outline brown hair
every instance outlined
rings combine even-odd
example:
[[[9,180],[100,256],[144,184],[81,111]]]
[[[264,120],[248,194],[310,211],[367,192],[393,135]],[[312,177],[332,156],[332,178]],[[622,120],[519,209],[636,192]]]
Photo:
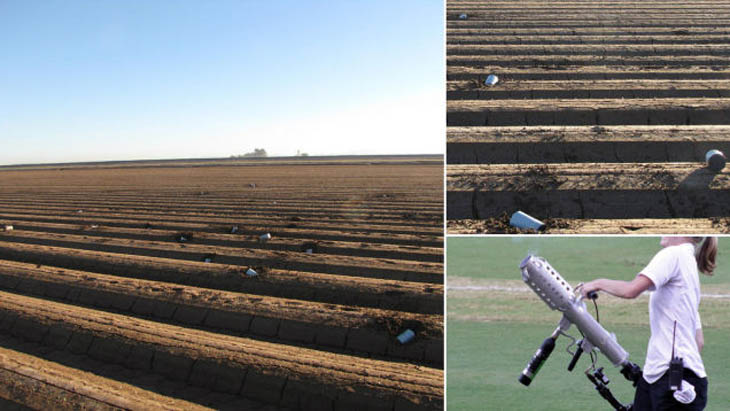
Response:
[[[715,262],[718,248],[717,244],[718,244],[716,237],[705,237],[699,250],[696,254],[696,259],[699,271],[711,276],[716,266]],[[703,240],[703,237],[693,237],[693,241],[697,244]]]

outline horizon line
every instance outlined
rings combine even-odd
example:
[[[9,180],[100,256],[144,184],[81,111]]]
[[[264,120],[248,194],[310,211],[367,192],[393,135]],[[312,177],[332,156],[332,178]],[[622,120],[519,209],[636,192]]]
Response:
[[[347,159],[366,158],[386,158],[409,157],[443,157],[445,153],[422,153],[420,154],[349,154],[337,155],[277,156],[255,157],[238,157],[234,156],[224,157],[187,158],[149,159],[113,160],[89,161],[54,162],[44,163],[32,163],[0,164],[0,169],[24,167],[43,167],[66,166],[85,166],[108,165],[138,163],[142,164],[147,163],[169,163],[191,161],[199,162],[206,161],[236,161],[251,162],[271,160],[298,160],[302,161],[311,160],[323,160],[335,158]]]

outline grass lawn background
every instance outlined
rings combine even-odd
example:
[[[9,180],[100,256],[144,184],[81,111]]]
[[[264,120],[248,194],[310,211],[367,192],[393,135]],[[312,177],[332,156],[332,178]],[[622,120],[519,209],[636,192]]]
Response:
[[[571,356],[564,351],[570,340],[560,337],[552,354],[531,385],[527,388],[517,382],[517,377],[540,344],[555,328],[561,316],[559,312],[550,310],[521,280],[518,264],[529,253],[543,256],[572,284],[601,277],[630,280],[644,267],[659,249],[659,237],[524,237],[474,238],[450,237],[447,244],[447,404],[450,410],[525,410],[529,409],[562,410],[611,409],[610,405],[600,397],[583,373],[589,364],[588,356],[583,356],[573,372],[566,371]],[[730,401],[730,355],[725,346],[730,339],[730,299],[704,297],[700,307],[706,342],[703,358],[708,372],[710,386],[708,410],[726,410]],[[649,334],[648,317],[648,299],[645,295],[633,300],[624,300],[601,294],[598,301],[601,322],[608,331],[615,333],[633,361],[643,366]],[[717,269],[714,277],[701,276],[703,294],[730,294],[730,252],[722,254],[724,243],[721,238]],[[601,354],[598,361],[611,381],[609,387],[621,402],[632,402],[634,389]],[[461,286],[470,286],[478,289],[462,290]],[[570,334],[577,335],[577,330],[571,327]]]

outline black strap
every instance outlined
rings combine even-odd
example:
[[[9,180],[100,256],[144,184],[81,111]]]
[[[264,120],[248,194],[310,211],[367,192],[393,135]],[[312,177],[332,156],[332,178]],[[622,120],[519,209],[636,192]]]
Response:
[[[676,327],[677,322],[675,319],[674,324],[673,335],[672,350],[672,354],[671,359],[674,359],[675,357],[675,345]]]

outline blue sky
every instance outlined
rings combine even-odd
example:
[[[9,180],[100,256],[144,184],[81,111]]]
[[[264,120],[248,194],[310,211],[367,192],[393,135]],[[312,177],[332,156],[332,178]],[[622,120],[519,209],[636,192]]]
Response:
[[[170,158],[225,157],[263,147],[272,155],[293,155],[299,150],[315,155],[352,154],[443,153],[445,135],[443,2],[439,0],[371,1],[180,1],[118,0],[56,1],[0,0],[0,164]]]

